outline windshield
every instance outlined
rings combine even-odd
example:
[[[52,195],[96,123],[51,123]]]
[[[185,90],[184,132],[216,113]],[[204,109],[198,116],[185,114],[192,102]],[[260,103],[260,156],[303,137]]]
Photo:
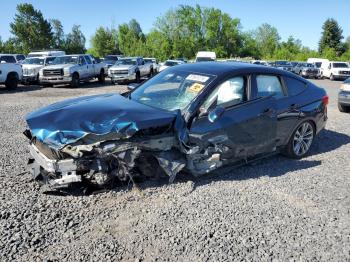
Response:
[[[216,61],[212,58],[208,57],[197,57],[196,60],[196,62],[201,62],[212,61]]]
[[[350,66],[346,63],[333,63],[333,67],[336,68],[347,68]]]
[[[28,58],[24,60],[23,63],[24,64],[42,65],[44,65],[45,59],[43,58]]]
[[[104,59],[104,61],[110,61],[114,62],[118,60],[118,57],[116,56],[106,56]]]
[[[197,73],[176,70],[172,69],[173,70],[163,72],[150,79],[130,94],[130,98],[140,103],[166,110],[173,111],[178,109],[182,110],[186,108],[192,101],[212,80],[214,76]]]
[[[276,66],[291,66],[290,62],[286,61],[276,61]]]
[[[317,68],[320,68],[322,64],[322,62],[316,62],[315,64]]]
[[[174,66],[179,64],[179,62],[173,61],[166,61],[164,65],[167,66]]]
[[[76,56],[60,56],[62,57],[57,57],[53,60],[52,64],[78,64],[78,58],[80,57]]]
[[[136,65],[136,59],[122,59],[118,60],[115,64],[116,65]]]

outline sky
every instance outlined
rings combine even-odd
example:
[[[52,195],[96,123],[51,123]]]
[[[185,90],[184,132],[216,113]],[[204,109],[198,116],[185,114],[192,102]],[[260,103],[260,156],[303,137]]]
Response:
[[[343,30],[344,38],[350,36],[350,0],[248,0],[172,0],[90,0],[61,0],[57,1],[41,0],[1,0],[0,33],[2,40],[6,40],[11,36],[9,24],[13,21],[17,4],[26,2],[31,4],[42,12],[46,19],[53,18],[59,19],[63,24],[65,33],[69,32],[74,24],[81,25],[81,29],[88,40],[86,44],[89,48],[91,37],[99,26],[115,27],[134,18],[139,22],[144,33],[148,33],[152,28],[157,17],[163,15],[168,10],[182,4],[194,6],[198,4],[203,7],[212,7],[220,9],[224,12],[228,13],[231,17],[240,19],[243,32],[253,30],[263,23],[268,23],[277,28],[282,40],[286,40],[290,35],[302,41],[303,45],[317,50],[318,43],[322,30],[322,25],[327,18],[335,18]]]

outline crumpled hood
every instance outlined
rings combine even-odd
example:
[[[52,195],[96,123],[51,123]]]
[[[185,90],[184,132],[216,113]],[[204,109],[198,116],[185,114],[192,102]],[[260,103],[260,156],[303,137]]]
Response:
[[[56,103],[40,109],[31,113],[26,116],[27,123],[34,137],[53,148],[60,149],[67,145],[75,142],[89,134],[100,135],[104,135],[112,133],[119,137],[126,138],[130,137],[138,131],[154,127],[159,127],[164,126],[173,122],[178,114],[158,109],[130,100],[118,94],[106,94],[75,98]]]

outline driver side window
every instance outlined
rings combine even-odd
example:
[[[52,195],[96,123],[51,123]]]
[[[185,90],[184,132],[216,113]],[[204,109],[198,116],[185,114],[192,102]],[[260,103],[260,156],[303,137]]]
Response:
[[[220,84],[210,95],[204,103],[202,107],[207,110],[214,102],[216,99],[216,105],[220,105],[224,107],[229,107],[240,103],[244,101],[245,99],[245,78],[241,76],[237,77],[234,77],[227,80]]]

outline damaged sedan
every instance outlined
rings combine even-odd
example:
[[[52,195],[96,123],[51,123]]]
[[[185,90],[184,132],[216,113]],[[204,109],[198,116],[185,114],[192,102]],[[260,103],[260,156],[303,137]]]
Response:
[[[26,120],[29,128],[24,133],[30,140],[30,151],[29,168],[35,179],[43,182],[53,188],[59,189],[77,183],[89,186],[107,187],[118,181],[133,181],[137,178],[154,178],[167,177],[171,183],[179,172],[197,176],[209,173],[224,166],[240,164],[277,153],[283,153],[292,158],[301,158],[308,153],[315,136],[324,128],[327,120],[327,111],[328,97],[325,91],[306,80],[287,71],[243,63],[229,63],[205,62],[201,63],[181,65],[168,69],[136,87],[129,86],[129,91],[123,94],[106,94],[76,98],[56,103],[40,109],[27,115]]]

